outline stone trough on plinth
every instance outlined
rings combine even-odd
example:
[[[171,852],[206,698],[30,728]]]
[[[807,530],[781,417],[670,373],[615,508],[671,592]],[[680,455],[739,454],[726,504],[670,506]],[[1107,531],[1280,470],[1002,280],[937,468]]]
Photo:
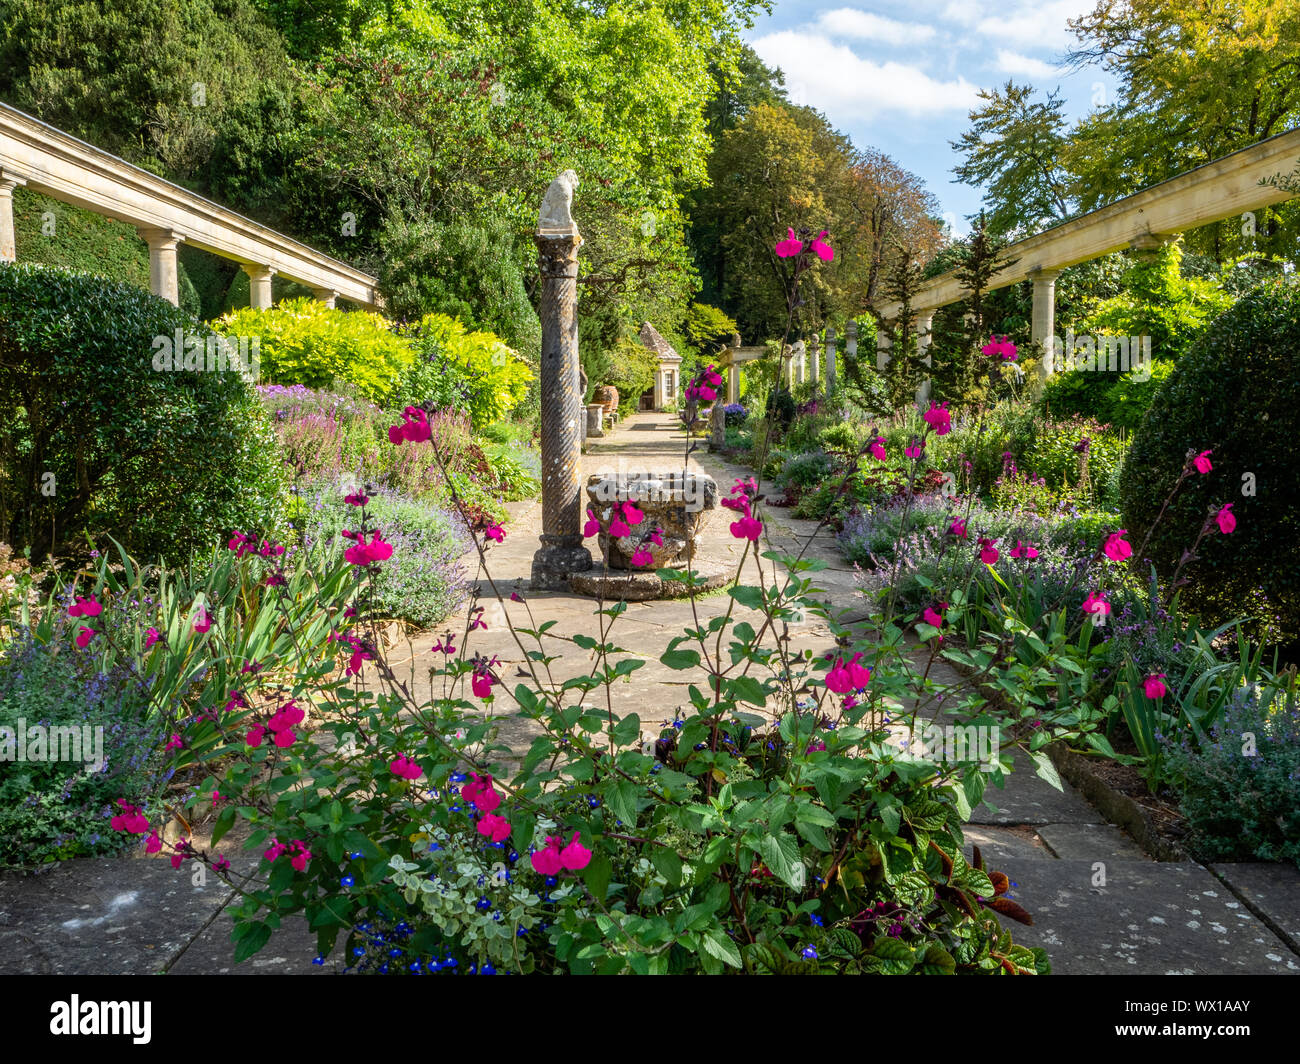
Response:
[[[725,565],[699,557],[698,537],[720,497],[716,482],[708,474],[675,472],[624,475],[590,475],[586,489],[588,508],[600,526],[598,541],[605,564],[569,576],[570,589],[576,593],[616,600],[639,601],[687,596],[691,591],[683,581],[662,579],[658,569],[694,570],[702,582],[693,586],[696,593],[721,587],[731,576]],[[626,503],[642,515],[641,521],[628,525]],[[649,564],[634,565],[633,558],[639,551],[649,555]],[[615,521],[627,529],[627,535],[610,534]]]

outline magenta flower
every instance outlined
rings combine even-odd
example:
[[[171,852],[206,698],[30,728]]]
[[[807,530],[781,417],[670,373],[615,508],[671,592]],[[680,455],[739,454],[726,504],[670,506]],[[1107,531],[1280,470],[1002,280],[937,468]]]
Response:
[[[147,840],[145,848],[145,853],[152,854],[159,852],[163,845],[162,840],[155,829],[150,834]]]
[[[923,612],[922,618],[924,622],[936,628],[941,628],[944,622],[943,617],[935,609],[928,607]]]
[[[593,854],[579,842],[579,832],[575,831],[572,836],[567,846],[560,850],[559,857],[563,867],[571,871],[578,871],[586,867],[590,861]]]
[[[117,803],[122,812],[111,818],[110,823],[111,830],[120,831],[132,834],[144,834],[150,831],[148,820],[144,817],[140,808],[126,803],[123,799],[118,799]]]
[[[869,449],[872,456],[879,461],[886,461],[887,457],[887,453],[885,447],[885,438],[877,435],[870,445]]]
[[[164,748],[166,750],[178,749],[183,747],[184,743],[180,735],[174,733],[167,742]]]
[[[194,631],[199,634],[203,634],[210,630],[212,622],[204,607],[200,605],[198,613],[193,626]]]
[[[395,445],[400,445],[404,440],[415,443],[431,440],[431,430],[427,422],[427,416],[423,410],[412,406],[407,406],[403,412],[404,424],[390,427],[388,433],[391,442]]]
[[[634,553],[631,558],[631,563],[634,567],[641,568],[651,565],[653,562],[653,555],[643,547],[639,547]]]
[[[402,779],[413,780],[417,779],[424,773],[418,764],[404,755],[399,755],[390,765],[390,772]]]
[[[388,560],[393,552],[393,546],[382,540],[382,533],[377,529],[373,534],[370,543],[365,543],[363,533],[355,533],[355,544],[344,552],[345,560],[354,565],[366,565],[372,562]]]
[[[260,747],[265,739],[266,729],[260,724],[251,728],[247,733],[245,738],[246,744],[252,747]]]
[[[995,546],[996,540],[983,537],[979,537],[980,552],[979,556],[981,561],[986,564],[995,564],[999,558],[999,553]]]
[[[810,246],[820,259],[828,262],[833,260],[834,254],[833,249],[822,239],[828,236],[827,230],[822,230],[812,241]]]
[[[1166,674],[1151,674],[1143,680],[1144,693],[1147,698],[1154,700],[1163,697],[1167,692],[1167,685],[1162,681],[1166,678]]]
[[[654,544],[662,547],[664,543],[661,529],[656,528],[650,535],[649,541]]]
[[[992,335],[988,343],[981,348],[981,353],[987,356],[998,356],[1005,361],[1013,361],[1017,359],[1018,348],[1005,336],[999,337]]]
[[[72,606],[68,608],[67,615],[71,617],[79,617],[92,618],[101,614],[102,610],[101,604],[93,598],[78,598]]]
[[[1103,552],[1107,558],[1116,561],[1121,561],[1130,557],[1133,552],[1132,546],[1122,538],[1128,531],[1122,529],[1109,535],[1103,546]]]
[[[505,536],[505,531],[499,524],[488,527],[484,532],[485,537],[498,543],[503,543]]]
[[[346,495],[344,499],[345,503],[353,506],[360,507],[365,506],[369,501],[370,497],[362,493],[358,492],[353,494]]]
[[[1096,622],[1099,618],[1103,618],[1111,613],[1111,605],[1105,600],[1105,592],[1099,593],[1089,593],[1082,606],[1082,611],[1090,615]]]
[[[916,459],[920,457],[924,450],[924,441],[914,442],[910,445],[904,448],[904,452],[905,456],[911,459]]]
[[[747,539],[753,542],[757,542],[762,532],[763,527],[761,521],[749,515],[746,515],[730,525],[731,534],[738,539]]]
[[[471,680],[471,685],[474,695],[484,699],[492,697],[491,690],[496,680],[490,673],[476,670],[473,674]]]
[[[644,513],[630,501],[622,504],[623,518],[629,526],[634,526],[640,524],[644,519]]]
[[[548,836],[546,847],[542,850],[534,852],[530,857],[530,861],[535,871],[544,876],[551,876],[558,875],[562,868],[562,862],[560,854],[560,839]]]
[[[1214,517],[1222,534],[1230,534],[1235,530],[1237,523],[1235,516],[1231,512],[1233,505],[1231,503],[1223,506]]]
[[[936,435],[941,436],[947,434],[951,431],[951,420],[946,401],[942,404],[937,404],[931,401],[930,408],[922,416],[923,420],[934,429]]]
[[[500,793],[493,788],[493,778],[489,773],[482,776],[471,772],[471,781],[462,788],[462,796],[481,812],[486,813],[492,813],[500,804],[502,799]]]
[[[588,520],[585,524],[583,530],[583,536],[587,538],[598,535],[601,530],[601,526],[599,521],[596,517],[593,510],[589,507],[587,510]]]
[[[1197,471],[1201,474],[1208,474],[1213,468],[1208,455],[1212,454],[1212,449],[1201,452],[1194,458],[1193,463]]]
[[[858,652],[853,657],[845,666],[849,674],[853,689],[858,690],[865,688],[871,678],[871,669],[858,663],[862,653]]]
[[[81,649],[85,649],[98,633],[87,627],[81,626],[78,634],[75,639],[76,646]]]
[[[492,842],[502,842],[509,837],[511,830],[510,824],[505,818],[495,814],[488,814],[479,819],[476,829],[478,833],[485,836]]]
[[[967,522],[961,518],[956,518],[950,523],[949,532],[958,538],[963,540],[968,538]]]
[[[852,677],[848,669],[841,659],[837,658],[832,668],[828,671],[824,681],[829,690],[837,694],[846,694],[854,688]]]
[[[160,639],[160,633],[152,626],[147,629],[146,638],[144,645],[144,649],[149,649]]]
[[[1015,558],[1033,559],[1038,557],[1039,553],[1033,546],[1024,544],[1023,541],[1017,540],[1016,547],[1009,552],[1010,557]]]
[[[793,228],[788,228],[788,235],[786,239],[777,243],[774,247],[775,254],[779,257],[786,258],[798,256],[803,250],[803,242],[796,238]]]
[[[611,519],[608,531],[609,535],[614,538],[619,538],[629,536],[631,532],[630,527],[624,522],[616,511]]]

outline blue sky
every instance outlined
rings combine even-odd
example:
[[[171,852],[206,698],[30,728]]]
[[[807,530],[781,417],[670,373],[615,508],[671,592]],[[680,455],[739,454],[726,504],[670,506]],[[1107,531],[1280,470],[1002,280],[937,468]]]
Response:
[[[1114,92],[1114,79],[1095,66],[1069,74],[1059,61],[1074,41],[1066,21],[1092,10],[1096,0],[882,0],[853,4],[816,0],[776,0],[773,15],[761,17],[746,37],[766,63],[783,69],[791,101],[815,107],[859,146],[875,146],[923,179],[958,235],[969,230],[964,218],[980,209],[981,191],[953,181],[952,169],[961,159],[948,145],[965,130],[979,90],[1004,85],[1008,79],[1032,84],[1041,94],[1060,87],[1067,117],[1075,120]]]

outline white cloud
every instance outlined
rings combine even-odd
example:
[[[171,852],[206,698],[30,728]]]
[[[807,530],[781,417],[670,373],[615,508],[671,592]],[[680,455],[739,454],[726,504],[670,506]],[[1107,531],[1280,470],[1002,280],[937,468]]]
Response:
[[[991,14],[978,20],[977,28],[980,33],[1000,42],[1034,47],[1039,50],[1065,50],[1077,42],[1067,26],[1067,20],[1093,10],[1094,4],[1088,0],[1031,0],[1007,9],[1005,5],[998,5],[1001,9],[998,14]]]
[[[811,105],[833,114],[833,120],[841,122],[854,117],[871,117],[887,112],[899,112],[915,116],[968,111],[978,103],[976,86],[960,76],[954,81],[936,81],[916,66],[890,61],[879,63],[858,56],[846,46],[833,44],[822,34],[791,31],[784,31],[759,37],[751,45],[767,65],[781,67],[786,76],[786,85],[793,102]]]
[[[1057,69],[1051,64],[1035,58],[1008,50],[1004,49],[998,51],[996,62],[998,69],[1009,74],[1020,74],[1037,78],[1051,78],[1058,74]]]
[[[932,39],[936,33],[934,26],[899,21],[853,8],[840,8],[822,13],[817,24],[818,29],[833,36],[874,40],[898,46],[922,43]]]

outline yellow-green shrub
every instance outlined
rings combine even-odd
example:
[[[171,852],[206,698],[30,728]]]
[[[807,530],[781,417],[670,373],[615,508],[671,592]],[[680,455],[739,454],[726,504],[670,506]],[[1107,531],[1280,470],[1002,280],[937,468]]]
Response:
[[[469,331],[463,323],[444,314],[429,314],[403,331],[413,347],[413,360],[398,390],[400,404],[428,405],[436,409],[451,409],[468,414],[474,427],[480,428],[503,418],[524,399],[534,372],[505,342],[489,331]]]

